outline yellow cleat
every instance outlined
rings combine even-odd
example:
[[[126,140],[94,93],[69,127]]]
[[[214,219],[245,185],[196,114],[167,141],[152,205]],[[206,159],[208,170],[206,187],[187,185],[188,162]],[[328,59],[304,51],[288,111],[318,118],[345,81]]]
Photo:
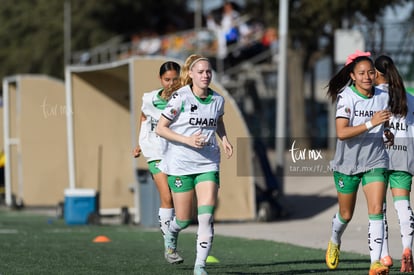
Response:
[[[340,245],[339,244],[335,244],[331,241],[329,241],[328,246],[326,253],[326,263],[328,268],[331,269],[336,269],[339,263],[340,247]]]
[[[388,267],[384,265],[378,260],[371,264],[369,272],[369,275],[388,275],[389,273],[389,269]]]

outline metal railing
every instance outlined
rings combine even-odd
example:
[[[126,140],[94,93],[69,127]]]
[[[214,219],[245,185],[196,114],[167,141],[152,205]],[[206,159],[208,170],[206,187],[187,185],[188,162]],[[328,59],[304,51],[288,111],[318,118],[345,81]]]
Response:
[[[129,42],[121,42],[121,38],[115,39],[91,49],[83,50],[72,53],[71,58],[71,64],[81,65],[84,64],[98,64],[110,62],[134,56],[162,55],[180,59],[184,58],[190,53],[196,52],[209,57],[215,57],[216,53],[216,38],[212,31],[206,29],[202,29],[197,32],[193,30],[179,32],[172,34],[159,36],[141,37],[136,36],[131,38]]]

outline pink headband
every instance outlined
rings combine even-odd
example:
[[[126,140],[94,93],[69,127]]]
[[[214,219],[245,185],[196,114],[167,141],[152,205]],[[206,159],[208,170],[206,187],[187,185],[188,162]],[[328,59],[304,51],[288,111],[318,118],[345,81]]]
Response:
[[[352,54],[348,56],[346,61],[345,66],[346,66],[351,63],[357,58],[362,56],[366,56],[368,57],[372,54],[369,52],[363,52],[359,50],[356,50],[355,53]]]

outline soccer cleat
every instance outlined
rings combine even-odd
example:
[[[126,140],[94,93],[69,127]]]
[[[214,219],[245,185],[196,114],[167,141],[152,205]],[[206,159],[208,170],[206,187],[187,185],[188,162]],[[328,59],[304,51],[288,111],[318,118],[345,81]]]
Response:
[[[392,258],[388,255],[386,256],[383,257],[383,259],[382,257],[380,261],[384,266],[391,267],[393,266],[393,262]]]
[[[405,273],[409,272],[413,272],[413,261],[412,252],[410,249],[406,248],[403,253],[401,263],[401,268],[400,272],[404,272]]]
[[[173,234],[169,232],[168,232],[164,234],[164,243],[165,249],[164,256],[167,261],[168,262],[172,264],[179,264],[184,262],[183,258],[176,252],[177,240],[177,235],[179,234]]]
[[[370,267],[369,274],[370,275],[388,275],[389,273],[389,269],[388,267],[384,265],[378,260],[378,261],[373,262]]]
[[[329,241],[328,246],[326,253],[326,263],[329,269],[336,269],[339,263],[340,246],[339,244],[335,244],[331,241]]]
[[[196,265],[194,268],[194,273],[192,274],[197,275],[208,275],[208,273],[206,271],[204,266]]]
[[[172,264],[178,264],[183,263],[184,260],[183,259],[176,251],[171,249],[167,249],[164,254],[166,261]]]

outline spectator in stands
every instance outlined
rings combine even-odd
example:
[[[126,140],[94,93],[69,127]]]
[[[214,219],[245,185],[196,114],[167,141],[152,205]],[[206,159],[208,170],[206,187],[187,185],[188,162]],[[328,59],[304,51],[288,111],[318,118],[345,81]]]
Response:
[[[144,55],[154,55],[158,53],[161,49],[161,40],[158,35],[155,31],[149,31],[141,40],[139,46],[139,51]]]
[[[228,55],[228,46],[236,44],[239,38],[239,32],[240,16],[239,12],[235,10],[234,5],[232,2],[229,1],[224,3],[221,18],[220,20],[214,18],[214,17],[211,13],[207,18],[207,28],[214,31],[216,34],[218,42],[218,50],[217,57],[220,59],[225,59]],[[231,60],[228,61],[232,64]]]
[[[279,45],[278,34],[276,28],[272,27],[270,27],[265,30],[261,42],[264,47],[270,49],[272,56],[272,60],[273,62],[277,62],[278,53],[279,49]]]

